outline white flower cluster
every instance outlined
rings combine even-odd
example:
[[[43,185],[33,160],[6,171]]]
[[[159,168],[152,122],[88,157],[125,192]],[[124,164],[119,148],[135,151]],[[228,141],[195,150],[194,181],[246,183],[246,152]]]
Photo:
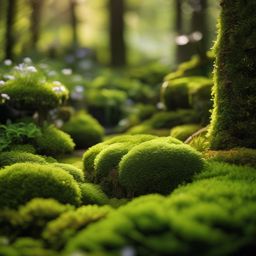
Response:
[[[36,73],[37,71],[36,67],[32,66],[29,66],[24,63],[22,63],[18,65],[15,67],[15,70],[20,72],[23,73]]]
[[[66,90],[65,86],[60,83],[62,82],[57,81],[53,81],[54,86],[55,85],[52,89],[54,92],[58,93],[62,93],[66,91]]]

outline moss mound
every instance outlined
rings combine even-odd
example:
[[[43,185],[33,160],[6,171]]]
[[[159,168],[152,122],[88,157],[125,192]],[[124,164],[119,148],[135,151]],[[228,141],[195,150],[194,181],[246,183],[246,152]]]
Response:
[[[74,211],[67,212],[58,217],[57,219],[50,222],[48,224],[44,231],[43,236],[46,241],[53,247],[57,249],[63,248],[67,241],[71,238],[82,229],[87,227],[89,225],[103,219],[112,211],[110,207],[107,206],[99,207],[95,205],[93,206],[83,206]]]
[[[59,168],[46,165],[27,163],[17,163],[0,171],[0,207],[3,208],[7,207],[14,208],[36,197],[47,198],[53,198],[63,203],[68,203],[77,205],[80,203],[81,195],[80,188],[71,175]]]
[[[65,252],[71,254],[76,251],[83,253],[103,255],[117,255],[124,252],[128,252],[139,255],[232,255],[251,254],[255,249],[255,238],[254,231],[256,227],[256,217],[254,213],[256,209],[255,201],[256,197],[255,174],[252,168],[242,167],[232,171],[235,166],[219,163],[211,163],[211,168],[207,169],[208,176],[202,177],[203,172],[196,177],[201,176],[200,180],[177,189],[169,197],[162,197],[158,195],[141,196],[117,210],[106,219],[94,224],[83,230],[67,243]],[[231,175],[226,175],[231,171]]]
[[[57,167],[62,169],[68,173],[73,176],[74,179],[78,182],[84,182],[85,178],[84,180],[84,174],[82,170],[74,166],[74,165],[62,163],[53,163],[52,166]]]
[[[166,194],[168,193],[182,183],[189,181],[195,173],[201,171],[204,166],[204,162],[200,154],[187,145],[173,145],[163,142],[159,142],[146,142],[133,148],[122,159],[119,165],[119,181],[131,194],[138,195],[150,193],[161,193]]]
[[[51,126],[44,127],[42,130],[42,135],[37,137],[35,140],[37,150],[41,153],[43,154],[52,156],[70,153],[74,150],[75,145],[73,141],[70,136],[62,131],[51,125]]]
[[[71,118],[67,123],[66,122],[62,128],[64,132],[68,133],[71,137],[76,145],[76,148],[87,148],[98,143],[102,141],[104,133],[104,131],[103,127],[99,124],[97,120],[92,117],[84,112],[78,112],[78,113],[71,117]]]
[[[183,125],[177,126],[171,129],[170,136],[171,136],[178,139],[182,141],[184,141],[190,136],[200,129],[201,127],[200,125],[196,124],[186,124],[188,125]]]
[[[100,186],[90,183],[84,183],[80,185],[81,193],[81,200],[83,205],[93,204],[102,205],[107,204],[108,200],[108,198],[105,193],[101,190]]]
[[[44,164],[47,161],[41,156],[32,154],[32,153],[25,152],[19,151],[8,151],[6,152],[1,152],[0,155],[0,168],[6,166],[11,165],[17,163],[31,162]]]

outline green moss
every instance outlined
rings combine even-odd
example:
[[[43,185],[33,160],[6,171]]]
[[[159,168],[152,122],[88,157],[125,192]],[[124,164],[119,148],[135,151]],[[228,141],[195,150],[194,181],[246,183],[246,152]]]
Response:
[[[74,179],[78,182],[84,182],[85,178],[84,180],[84,174],[82,170],[70,164],[60,163],[53,163],[52,166],[57,167],[62,169],[68,173],[73,176]]]
[[[83,230],[68,242],[65,252],[71,254],[77,251],[94,255],[119,255],[126,248],[138,255],[229,255],[251,254],[255,247],[255,234],[256,220],[255,211],[256,187],[255,170],[247,167],[237,167],[225,164],[215,163],[211,168],[212,175],[177,189],[169,197],[162,197],[158,195],[152,195],[140,197],[118,209],[106,219],[94,224]],[[221,176],[217,175],[224,166],[229,167]],[[232,173],[232,168],[236,169]]]
[[[63,154],[69,153],[73,151],[75,145],[73,141],[70,136],[62,131],[51,125],[52,126],[47,126],[42,129],[42,135],[37,137],[35,141],[36,145],[36,149],[41,153],[47,155],[53,156]]]
[[[161,98],[167,110],[184,109],[190,108],[191,107],[190,103],[189,98],[190,91],[197,90],[197,89],[202,87],[202,85],[211,83],[211,80],[205,77],[183,77],[185,78],[180,78],[172,80],[167,81],[166,80],[162,86],[161,93]],[[210,93],[209,95],[209,101],[210,99]]]
[[[243,148],[233,148],[235,149],[225,150],[220,150],[216,151],[210,150],[205,152],[205,157],[212,160],[223,162],[225,162],[238,165],[246,165],[254,167],[256,167],[256,151],[255,149]]]
[[[97,120],[92,117],[84,112],[78,112],[76,115],[72,116],[70,120],[66,123],[64,125],[62,128],[64,132],[68,133],[74,141],[76,145],[76,148],[87,148],[102,141],[104,133],[104,131],[103,127],[99,124]]]
[[[26,152],[18,151],[6,151],[8,152],[4,152],[0,153],[0,167],[2,167],[18,163],[30,162],[41,163],[41,164],[46,163],[45,159],[41,156]]]
[[[35,154],[36,152],[36,151],[33,145],[29,144],[26,144],[22,145],[14,145],[10,147],[10,150],[13,151],[18,151],[30,153]]]
[[[190,89],[189,94],[189,99],[191,107],[199,114],[200,118],[200,124],[205,125],[209,124],[210,120],[210,115],[213,105],[213,103],[211,93],[213,85],[213,80],[209,79],[199,84],[201,85]]]
[[[200,154],[187,145],[172,145],[165,142],[154,142],[149,141],[135,147],[126,154],[122,159],[119,165],[119,179],[121,184],[127,189],[130,194],[140,195],[150,193],[161,193],[166,194],[168,193],[179,185],[184,182],[190,181],[193,175],[197,172],[201,171],[204,165],[204,162]]]
[[[84,205],[93,204],[102,205],[107,204],[108,200],[108,198],[106,195],[98,185],[90,183],[84,183],[80,185],[82,197],[82,204]]]
[[[49,198],[53,198],[63,203],[68,203],[76,205],[80,203],[81,195],[80,188],[71,175],[59,168],[46,165],[27,163],[17,163],[0,171],[0,208],[10,207],[13,208],[25,203],[31,199],[36,197]]]
[[[68,98],[68,92],[66,88],[62,84],[55,82],[45,82],[44,78],[37,73],[26,73],[21,74],[17,73],[14,80],[8,80],[0,89],[0,93],[7,94],[10,98],[7,103],[12,107],[21,110],[37,111],[41,112],[45,112],[58,106]]]
[[[92,206],[83,206],[74,211],[69,212],[65,213],[60,216],[55,220],[49,222],[43,234],[44,239],[54,248],[59,249],[63,247],[68,241],[71,238],[82,229],[87,227],[89,225],[103,219],[111,212],[111,208],[107,206],[101,207],[94,205]]]
[[[33,199],[23,206],[20,206],[16,214],[18,215],[19,220],[16,224],[15,230],[18,234],[18,236],[29,237],[40,237],[43,230],[48,222],[55,219],[60,215],[65,212],[69,211],[73,209],[73,207],[69,205],[64,205],[55,200],[51,199],[45,199],[37,198]]]
[[[245,2],[240,0],[234,1],[226,0],[222,2],[222,8],[219,26],[218,37],[215,44],[216,60],[214,74],[214,86],[213,90],[214,100],[214,109],[212,115],[211,129],[209,133],[210,137],[210,147],[215,150],[241,147],[256,148],[256,117],[255,119],[256,91],[255,83],[256,81],[256,64],[255,60],[256,52],[253,43],[255,40],[255,34],[254,29],[256,18],[252,11],[255,10],[255,1],[249,1]]]
[[[188,125],[183,125],[177,126],[171,129],[170,135],[175,138],[180,139],[178,140],[184,141],[190,136],[201,128],[200,125],[196,124],[186,124]]]

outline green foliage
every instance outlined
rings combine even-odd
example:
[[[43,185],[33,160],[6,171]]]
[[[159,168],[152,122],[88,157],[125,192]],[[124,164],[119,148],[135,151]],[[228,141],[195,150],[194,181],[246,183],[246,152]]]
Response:
[[[35,197],[52,198],[64,203],[68,203],[78,205],[80,202],[81,196],[81,192],[79,187],[72,176],[63,170],[59,168],[51,166],[32,163],[18,163],[7,167],[0,172],[0,207],[3,208],[8,207],[15,208]]]
[[[44,164],[46,161],[43,157],[38,155],[33,155],[35,154],[19,151],[8,151],[0,153],[0,168],[6,166],[11,165],[17,163],[31,162]]]
[[[196,124],[186,124],[188,125],[183,125],[177,126],[171,129],[170,136],[171,136],[178,139],[182,141],[184,141],[190,136],[201,128],[200,125]]]
[[[61,168],[62,169],[71,175],[72,175],[74,179],[78,182],[84,182],[85,178],[84,180],[84,174],[82,170],[74,166],[74,165],[62,163],[52,163],[51,165],[55,167]]]
[[[204,166],[204,162],[200,154],[187,145],[173,145],[165,142],[149,141],[135,147],[126,154],[122,159],[119,165],[119,181],[128,191],[132,195],[138,195],[150,193],[161,193],[166,194],[168,193],[182,183],[190,181],[195,173],[201,171]]]
[[[86,96],[86,100],[89,112],[91,114],[102,124],[105,126],[111,126],[116,125],[121,118],[122,118],[123,112],[122,107],[127,99],[127,94],[122,91],[119,90],[107,89],[98,90],[94,89],[96,90],[91,90],[87,92]]]
[[[75,145],[73,141],[69,135],[53,126],[54,125],[49,125],[51,126],[46,126],[42,128],[42,134],[41,136],[37,136],[35,140],[36,145],[36,149],[41,153],[47,155],[53,156],[63,154],[69,153],[73,151]]]
[[[70,211],[65,213],[60,216],[55,220],[49,222],[43,233],[43,237],[53,248],[59,249],[63,247],[68,241],[71,238],[82,229],[87,227],[89,225],[103,219],[112,211],[110,207],[106,206],[100,207],[95,205],[91,206],[83,206],[74,211]]]
[[[82,183],[81,185],[80,183],[81,195],[81,200],[83,205],[93,204],[102,205],[107,204],[108,200],[108,198],[106,195],[98,185],[90,183]]]
[[[212,160],[218,161],[225,162],[238,165],[246,165],[254,167],[256,167],[256,151],[255,149],[243,148],[233,148],[235,149],[225,150],[219,150],[217,151],[209,150],[205,152],[205,157]]]
[[[227,164],[211,162],[211,167],[197,176],[198,181],[176,189],[169,197],[162,197],[158,195],[151,195],[140,197],[118,209],[106,219],[94,224],[83,230],[70,240],[65,251],[68,255],[77,251],[94,255],[119,255],[127,250],[137,255],[234,255],[249,254],[255,250],[255,236],[256,220],[255,211],[256,187],[255,170],[247,167],[237,167]]]
[[[17,123],[3,125],[0,125],[0,151],[7,150],[14,145],[27,143],[32,142],[34,138],[40,135],[41,133],[40,129],[34,124],[32,123],[26,123],[21,122]]]
[[[68,97],[68,92],[64,85],[57,81],[51,82],[46,82],[44,77],[36,71],[30,72],[29,67],[23,66],[19,66],[19,71],[14,72],[14,80],[8,80],[0,89],[0,93],[8,95],[11,98],[5,103],[19,110],[46,112],[57,107],[65,101]]]
[[[84,112],[79,112],[72,116],[71,118],[62,128],[62,130],[70,135],[76,145],[76,148],[87,148],[102,141],[104,133],[104,130],[102,126],[92,117]]]
[[[210,147],[214,150],[223,150],[240,147],[256,148],[256,120],[255,122],[256,89],[255,85],[256,79],[256,65],[255,58],[256,54],[253,42],[255,41],[255,32],[250,32],[253,30],[256,18],[252,13],[255,8],[255,1],[244,2],[240,1],[223,1],[219,25],[218,37],[215,44],[216,62],[214,73],[214,86],[213,90],[214,100],[214,109],[212,115],[211,128],[209,132],[210,138]]]
[[[168,136],[170,132],[166,130],[169,129],[178,125],[194,123],[199,123],[200,119],[198,115],[194,110],[189,109],[187,110],[180,110],[167,112],[165,111],[156,113],[149,119],[143,122],[139,125],[133,127],[126,132],[129,134],[137,134],[146,133],[153,134],[161,136],[161,131],[165,131],[162,136]],[[160,134],[156,133],[160,131]]]
[[[194,91],[201,87],[203,85],[211,83],[211,80],[205,77],[184,77],[182,78],[175,79],[173,80],[165,81],[163,85],[162,84],[161,97],[162,101],[164,104],[167,110],[169,110],[182,109],[182,108],[186,109],[191,107],[189,99],[190,91]],[[209,95],[209,101],[210,99],[210,93]]]

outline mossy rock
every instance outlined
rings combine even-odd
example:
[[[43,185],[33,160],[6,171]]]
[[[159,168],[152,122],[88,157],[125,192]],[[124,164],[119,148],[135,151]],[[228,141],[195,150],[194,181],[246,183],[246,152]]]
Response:
[[[74,142],[76,146],[76,148],[80,149],[82,148],[84,149],[94,145],[102,141],[104,133],[104,129],[98,122],[98,121],[88,114],[84,112],[79,112],[72,116],[71,118],[62,128],[63,131],[70,135]]]
[[[32,199],[37,197],[46,198],[52,198],[57,200],[62,203],[67,203],[77,205],[80,203],[81,197],[81,192],[78,185],[72,176],[65,171],[59,168],[51,166],[33,163],[18,163],[4,168],[0,173],[0,207],[4,208],[8,207],[15,208],[22,204],[23,204]]]

